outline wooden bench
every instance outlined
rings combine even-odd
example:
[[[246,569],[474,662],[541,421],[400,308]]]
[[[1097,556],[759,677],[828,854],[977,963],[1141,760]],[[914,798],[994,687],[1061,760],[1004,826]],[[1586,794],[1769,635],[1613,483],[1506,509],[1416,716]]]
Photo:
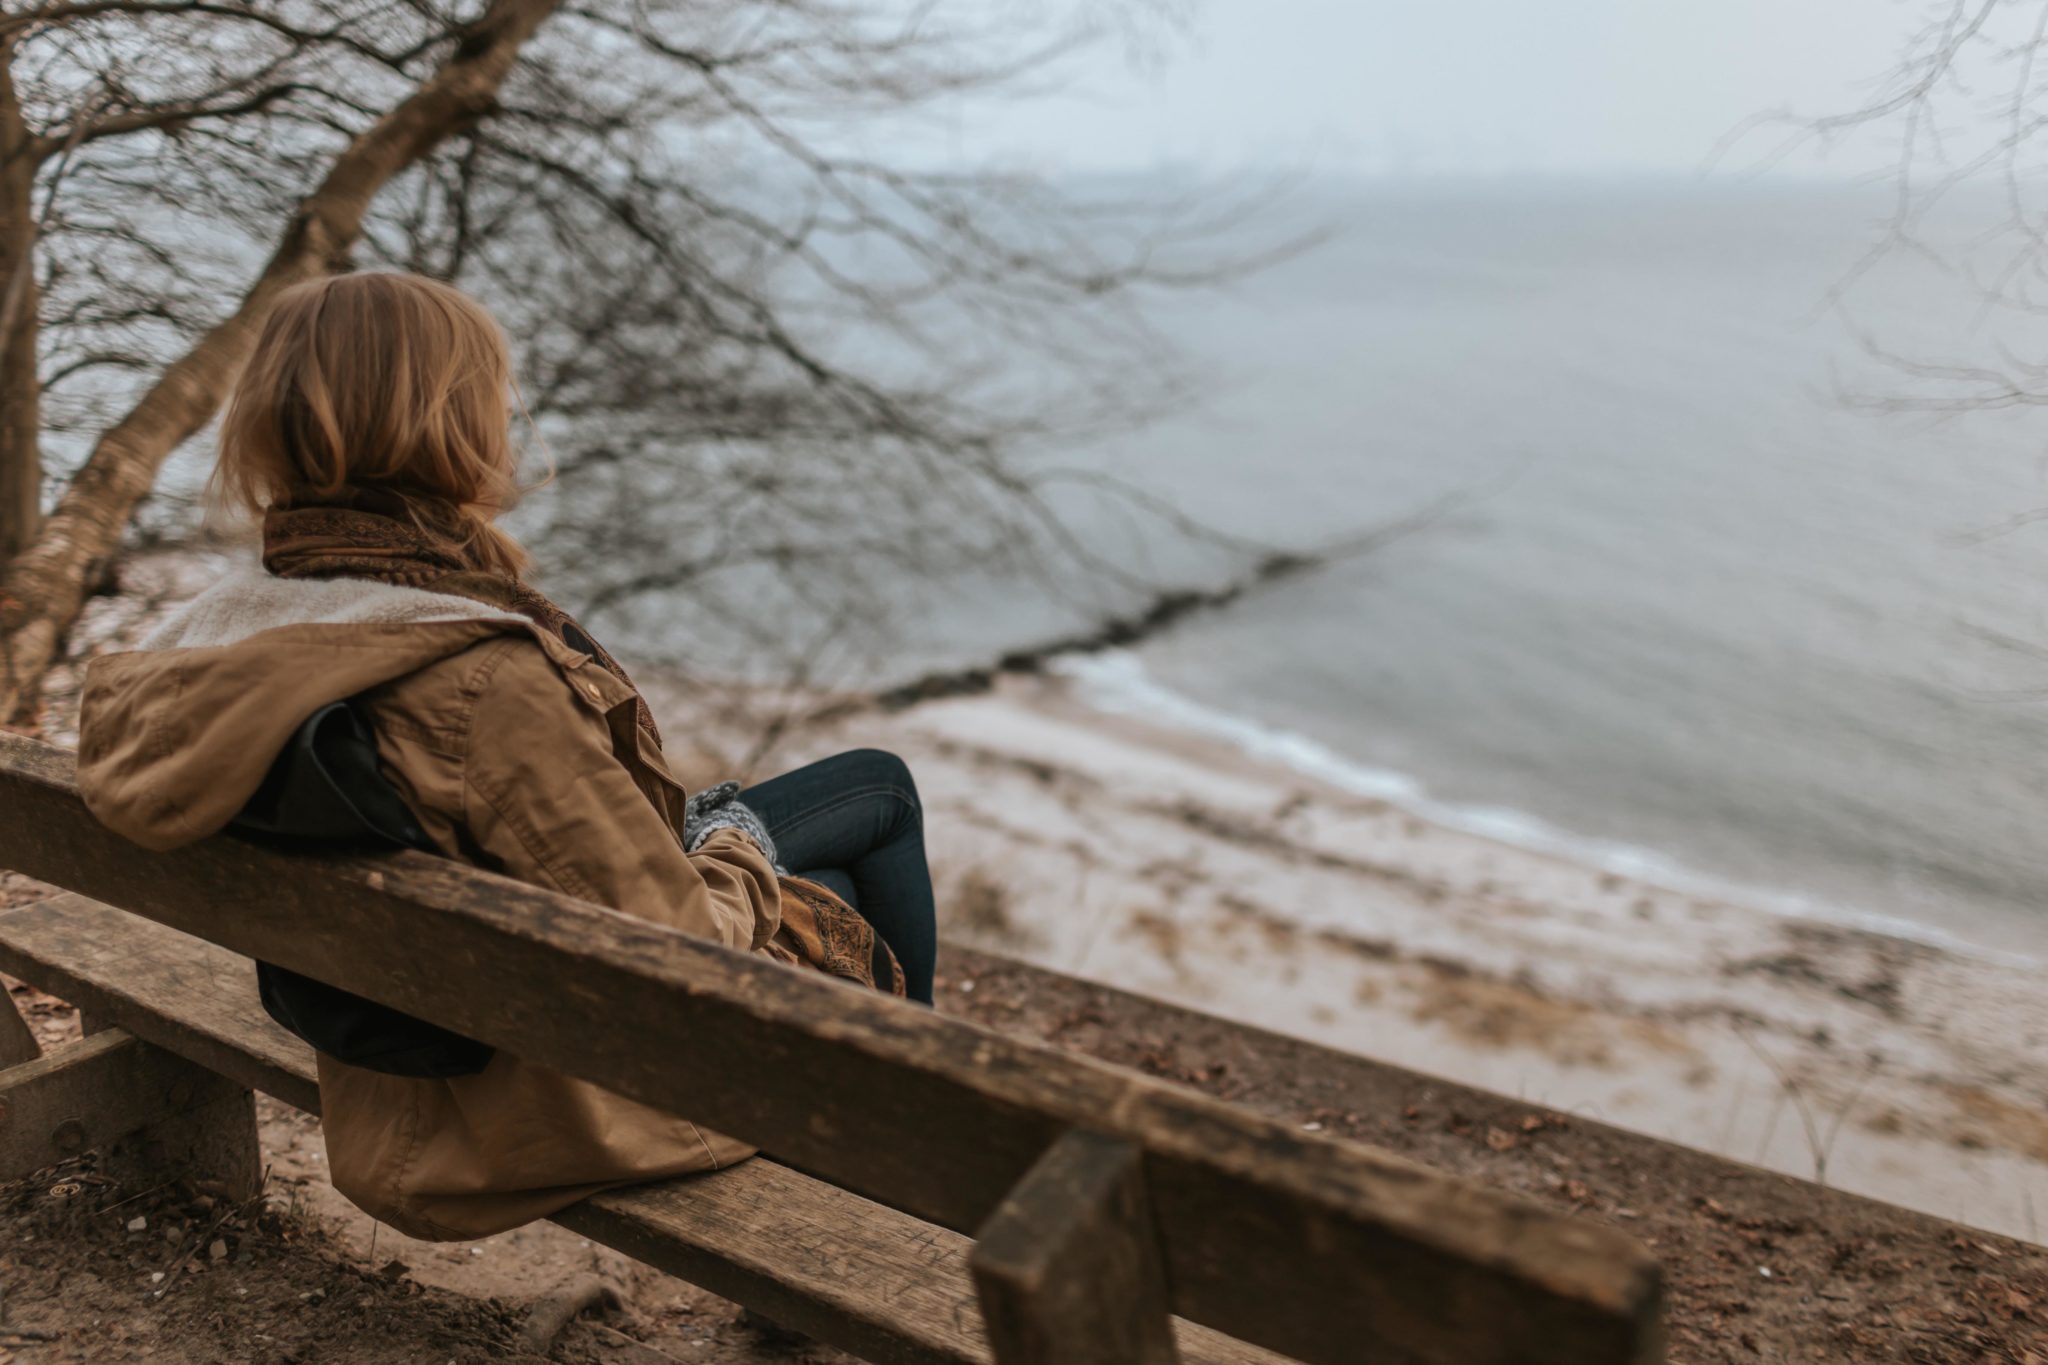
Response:
[[[250,1188],[258,1165],[250,1090],[318,1112],[311,1053],[261,1013],[250,958],[278,963],[700,1121],[772,1153],[726,1171],[599,1195],[557,1216],[566,1227],[872,1361],[1085,1365],[1271,1361],[1598,1365],[1661,1361],[1660,1278],[1649,1254],[1618,1231],[1553,1213],[1372,1149],[1302,1132],[1198,1093],[714,946],[599,907],[422,854],[346,857],[291,853],[223,836],[166,855],[141,852],[99,826],[78,799],[67,752],[0,734],[0,864],[72,892],[0,916],[0,968],[79,1005],[96,1031],[47,1057],[29,1057],[13,1010],[0,1012],[1,1180],[91,1147]]]

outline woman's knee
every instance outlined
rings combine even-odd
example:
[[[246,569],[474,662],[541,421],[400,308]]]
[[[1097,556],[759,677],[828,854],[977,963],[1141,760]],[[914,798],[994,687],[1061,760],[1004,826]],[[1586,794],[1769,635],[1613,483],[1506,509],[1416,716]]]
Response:
[[[855,784],[887,789],[900,796],[914,812],[921,814],[921,803],[910,768],[898,755],[881,749],[867,748],[849,751],[840,755],[837,761],[846,764],[850,771],[849,776]]]

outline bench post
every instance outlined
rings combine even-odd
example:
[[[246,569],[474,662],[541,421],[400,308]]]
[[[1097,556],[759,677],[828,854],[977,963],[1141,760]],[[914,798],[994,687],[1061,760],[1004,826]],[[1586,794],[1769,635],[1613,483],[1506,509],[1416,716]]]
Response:
[[[1142,1151],[1131,1143],[1073,1129],[1058,1139],[1001,1202],[979,1232],[969,1260],[997,1365],[1178,1365],[1167,1282],[1145,1186]]]
[[[85,1039],[0,1071],[0,1181],[9,1180],[97,1149],[104,1170],[126,1184],[162,1183],[182,1179],[232,1201],[252,1198],[261,1186],[261,1162],[250,1090],[111,1027]]]
[[[41,1055],[41,1049],[33,1032],[4,986],[0,986],[0,1012],[0,1068],[10,1067],[33,1060]]]

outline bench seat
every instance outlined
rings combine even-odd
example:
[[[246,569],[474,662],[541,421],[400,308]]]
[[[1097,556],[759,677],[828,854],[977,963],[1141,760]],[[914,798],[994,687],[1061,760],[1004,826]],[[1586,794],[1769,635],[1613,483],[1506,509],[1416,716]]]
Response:
[[[760,1157],[725,1171],[607,1192],[562,1212],[554,1222],[870,1361],[912,1364],[991,1361],[967,1259],[970,1239]],[[319,1112],[313,1051],[268,1019],[257,998],[253,964],[228,950],[82,896],[64,894],[0,915],[0,969],[67,1000],[99,1025],[109,1025],[298,1109]],[[1188,1365],[1272,1365],[1284,1358],[1191,1323],[1175,1321],[1181,1352]]]

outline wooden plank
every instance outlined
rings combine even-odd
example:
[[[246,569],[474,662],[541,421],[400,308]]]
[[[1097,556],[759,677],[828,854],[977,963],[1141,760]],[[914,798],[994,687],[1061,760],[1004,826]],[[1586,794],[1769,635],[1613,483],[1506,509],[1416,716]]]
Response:
[[[1413,1362],[1609,1365],[1656,1360],[1660,1281],[1653,1258],[1620,1231],[1568,1218],[1360,1145],[1308,1134],[1156,1079],[1021,1041],[447,860],[407,853],[375,858],[311,857],[222,836],[165,854],[144,854],[97,824],[77,798],[70,754],[24,737],[0,734],[0,864],[348,989],[746,1139],[791,1163],[956,1231],[977,1227],[1061,1132],[1080,1125],[1143,1145],[1177,1312],[1303,1360],[1341,1365],[1375,1353]]]
[[[945,1362],[985,1365],[990,1360],[967,1267],[969,1239],[759,1158],[715,1175],[610,1191],[565,1212],[555,1222],[867,1359],[916,1365]],[[85,1001],[114,1024],[304,1110],[318,1112],[313,1052],[270,1020],[260,1006],[247,960],[195,938],[89,900],[68,895],[0,916],[0,967],[74,1002]],[[1183,1321],[1177,1324],[1190,1365],[1271,1365],[1280,1358]]]
[[[0,1069],[33,1060],[42,1054],[40,1045],[28,1023],[4,986],[0,986]]]
[[[762,1157],[713,1175],[600,1194],[555,1219],[567,1228],[757,1311],[770,1319],[867,1360],[894,1365],[987,1365],[990,1359],[966,1266],[967,1239],[812,1179]]]
[[[247,1093],[225,1079],[114,1028],[0,1072],[0,1180],[13,1179],[93,1149],[109,1151],[128,1139],[131,1154],[153,1168],[225,1184],[236,1198],[253,1193],[253,1161],[223,1129],[246,1117],[253,1142],[253,1111],[246,1109]]]
[[[992,1363],[969,1268],[970,1239],[791,1170],[763,1157],[723,1172],[600,1194],[554,1219],[573,1230],[860,1357],[890,1365],[925,1365],[929,1362]],[[1284,1365],[1283,1357],[1178,1318],[1173,1324],[1186,1365]]]
[[[0,914],[0,970],[32,983],[94,1017],[247,1087],[271,1095],[305,1112],[320,1113],[319,1095],[313,1050],[269,1019],[257,996],[253,962],[227,950],[81,896],[66,894]]]
[[[1179,1365],[1161,1256],[1148,1205],[1141,1148],[1078,1129],[1060,1138],[998,1207],[979,1234],[970,1263],[997,1365]]]

